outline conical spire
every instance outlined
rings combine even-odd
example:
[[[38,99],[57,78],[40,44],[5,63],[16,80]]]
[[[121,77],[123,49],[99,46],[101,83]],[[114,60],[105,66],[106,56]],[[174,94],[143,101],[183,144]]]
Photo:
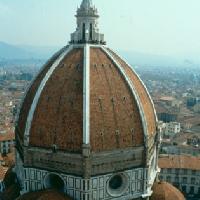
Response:
[[[83,0],[81,4],[81,8],[83,8],[87,9],[92,7],[92,0]]]

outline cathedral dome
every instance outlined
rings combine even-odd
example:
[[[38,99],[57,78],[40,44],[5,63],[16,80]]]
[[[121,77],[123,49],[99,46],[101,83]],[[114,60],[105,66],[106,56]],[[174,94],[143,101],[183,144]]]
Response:
[[[137,147],[149,146],[148,142],[156,136],[156,124],[157,120],[153,102],[144,84],[132,67],[117,54],[112,50],[105,46],[104,35],[99,33],[98,24],[97,20],[99,18],[97,10],[93,5],[91,0],[83,0],[81,5],[77,12],[77,30],[72,34],[70,43],[59,51],[47,62],[33,81],[28,90],[22,104],[16,127],[17,142],[21,153],[23,153],[23,146],[30,147],[37,147],[75,153],[82,153],[83,149],[83,144],[89,146],[90,152],[100,152]]]
[[[176,188],[170,184],[165,182],[158,182],[160,183],[155,183],[153,187],[153,194],[150,199],[151,200],[185,200],[185,199],[182,193]]]
[[[157,119],[153,102],[144,84],[132,67],[116,53],[105,45],[104,35],[99,32],[98,25],[98,12],[91,0],[83,0],[81,5],[76,14],[77,22],[77,30],[71,34],[71,41],[51,58],[40,71],[29,87],[23,100],[16,125],[16,141],[17,154],[15,170],[24,193],[52,188],[56,189],[67,194],[74,199],[109,199],[123,197],[145,197],[150,195],[152,186],[158,171],[157,165],[159,141],[159,134],[157,130]]]
[[[18,138],[21,144],[30,147],[38,147],[50,149],[55,148],[59,150],[77,153],[82,153],[82,144],[90,144],[91,152],[100,152],[133,147],[144,146],[145,138],[152,137],[156,135],[156,117],[151,99],[144,85],[138,76],[129,65],[111,50],[106,47],[86,44],[88,45],[70,45],[65,47],[49,60],[32,83],[27,93],[22,105],[16,129]]]

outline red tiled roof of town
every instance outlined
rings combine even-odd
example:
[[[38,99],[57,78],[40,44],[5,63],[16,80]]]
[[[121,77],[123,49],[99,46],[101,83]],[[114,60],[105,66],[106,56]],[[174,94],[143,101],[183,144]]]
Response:
[[[168,111],[164,106],[159,104],[160,103],[155,103],[155,108],[157,113],[167,113]]]
[[[185,199],[183,195],[180,191],[170,184],[165,182],[157,182],[155,183],[154,184],[153,189],[153,193],[151,197],[150,196],[150,200],[185,200]]]
[[[171,169],[187,169],[196,170],[200,170],[200,158],[188,155],[167,155],[159,158],[159,167],[162,169],[166,169],[164,168]]]
[[[6,167],[0,166],[0,181],[3,181],[8,170],[8,168]]]
[[[15,152],[10,152],[12,153],[8,153],[5,157],[4,155],[3,159],[5,162],[5,166],[10,167],[14,165],[15,163]]]
[[[15,135],[14,132],[10,132],[5,134],[0,134],[0,142],[4,141],[8,141],[13,140],[15,139]]]

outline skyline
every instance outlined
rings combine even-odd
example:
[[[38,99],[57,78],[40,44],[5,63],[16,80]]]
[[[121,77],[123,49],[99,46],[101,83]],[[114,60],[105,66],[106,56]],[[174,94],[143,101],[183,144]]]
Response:
[[[143,0],[139,1],[135,0],[125,0],[119,3],[114,0],[109,0],[109,3],[105,0],[92,0],[98,9],[100,16],[99,23],[101,32],[105,34],[105,39],[108,45],[117,50],[120,49],[127,51],[133,51],[151,54],[175,56],[179,55],[196,56],[200,53],[200,26],[198,22],[200,15],[198,8],[200,7],[200,2],[197,0],[187,1],[189,0],[169,0],[165,2],[158,0],[153,0],[149,1]],[[74,16],[77,8],[81,2],[80,0],[59,0],[59,2],[52,0],[0,0],[0,19],[1,23],[0,40],[6,42],[13,44],[22,45],[47,46],[62,46],[68,43],[71,33],[76,29],[76,20]]]

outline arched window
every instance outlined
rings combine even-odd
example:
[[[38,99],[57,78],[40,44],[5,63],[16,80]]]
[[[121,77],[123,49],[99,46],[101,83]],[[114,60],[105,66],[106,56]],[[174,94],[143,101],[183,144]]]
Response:
[[[82,41],[85,41],[86,40],[85,35],[85,23],[83,23],[82,32]]]

